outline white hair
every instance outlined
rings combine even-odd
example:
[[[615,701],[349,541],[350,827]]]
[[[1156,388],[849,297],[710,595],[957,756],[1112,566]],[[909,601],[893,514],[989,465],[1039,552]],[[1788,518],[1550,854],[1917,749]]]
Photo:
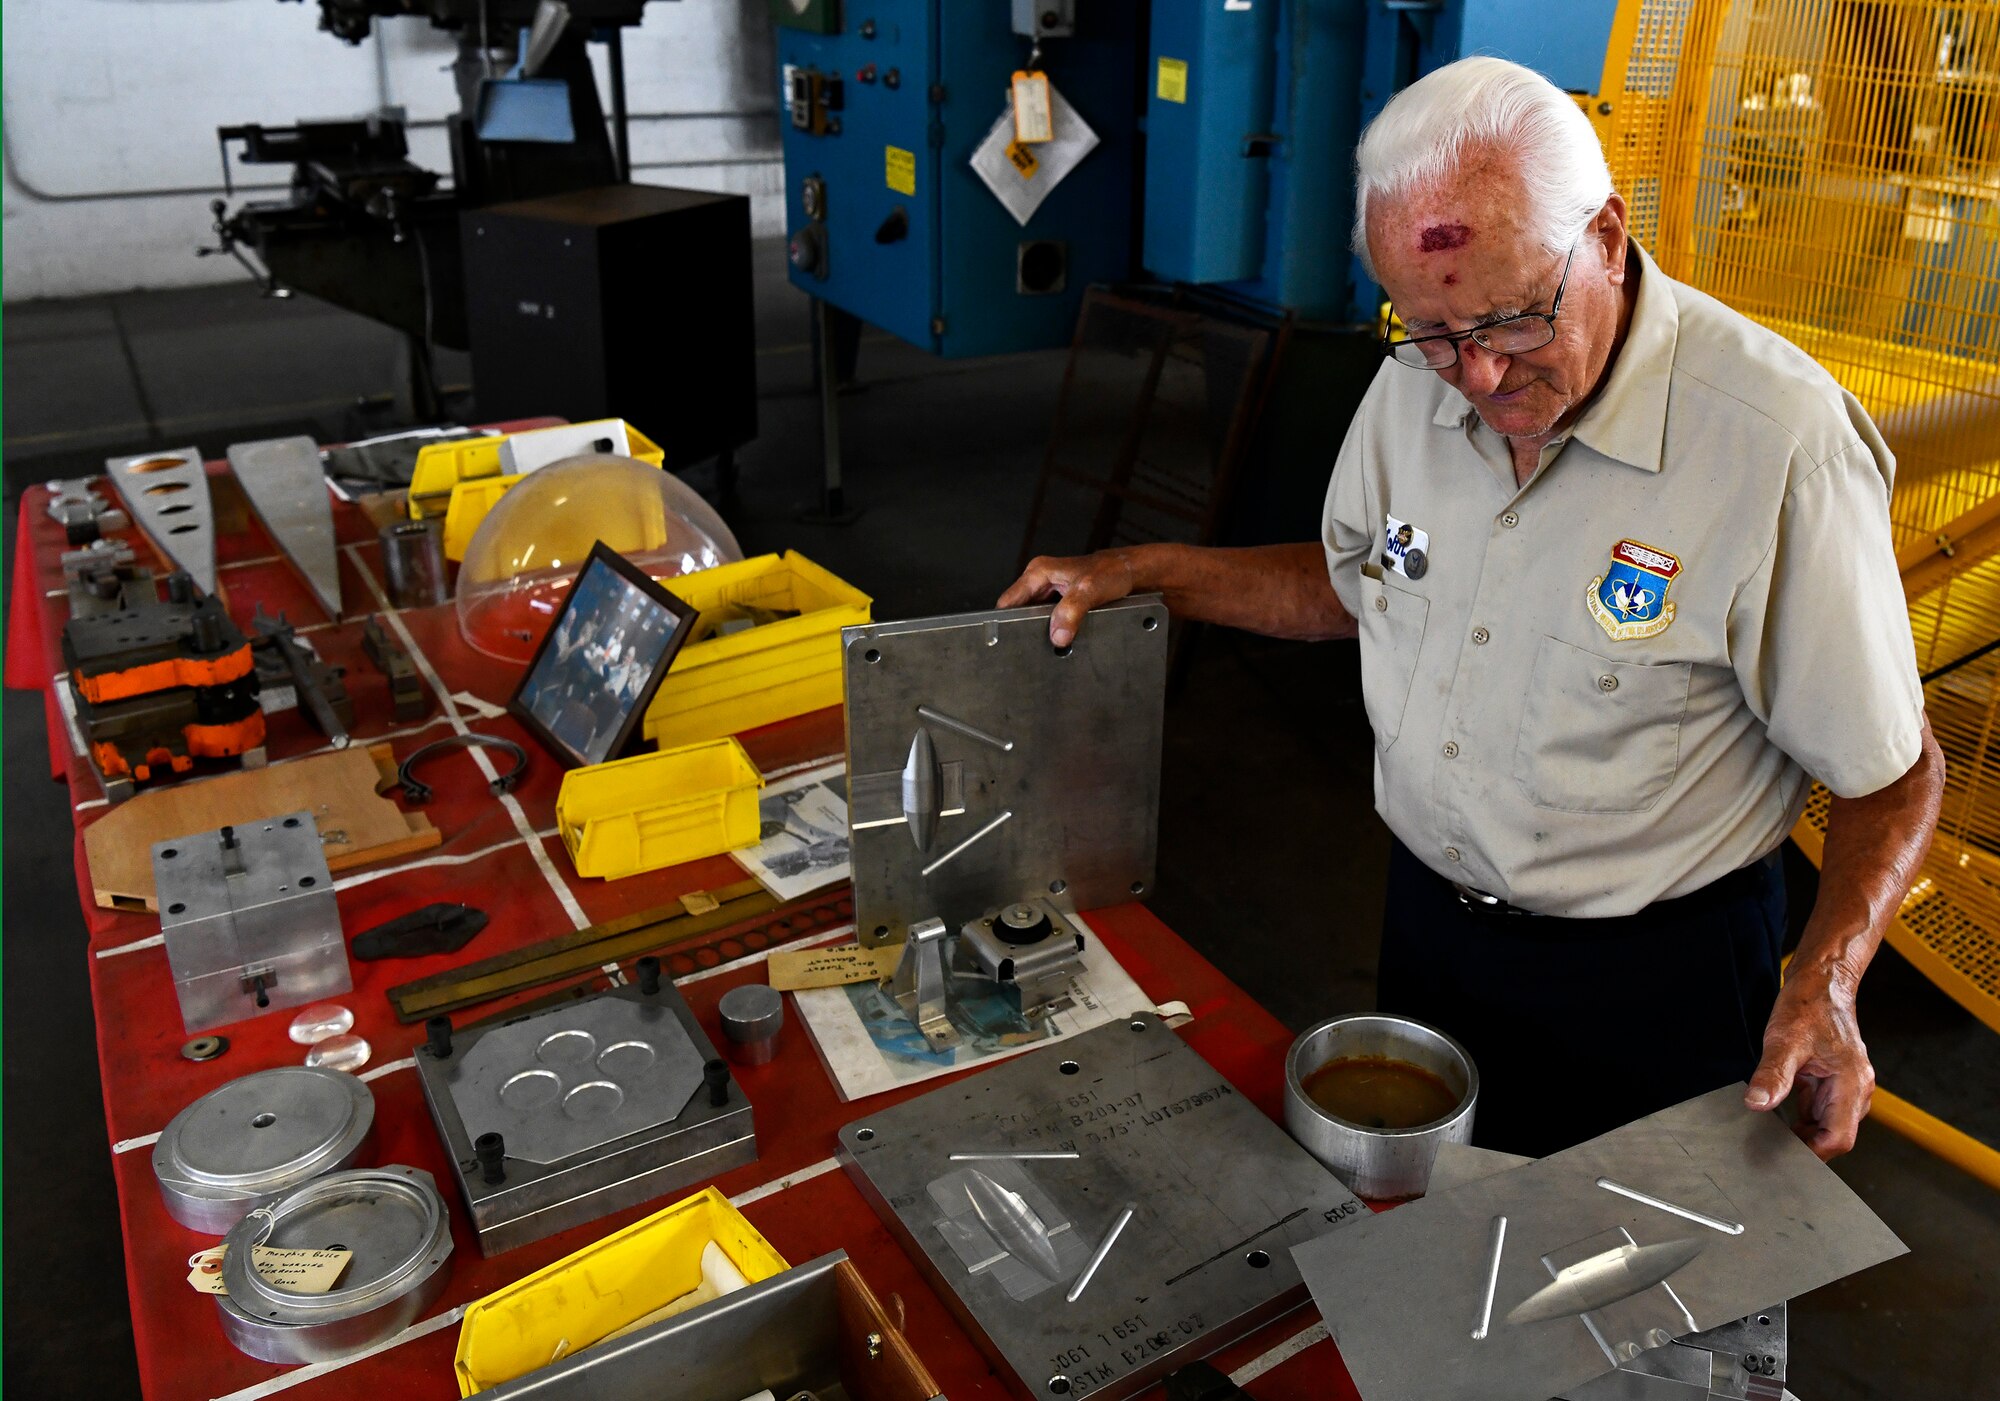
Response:
[[[1470,151],[1495,150],[1512,156],[1528,203],[1529,226],[1549,254],[1563,253],[1614,192],[1601,144],[1575,100],[1534,70],[1500,58],[1475,55],[1438,68],[1396,94],[1363,132],[1356,154],[1356,195],[1352,247],[1372,276],[1374,271],[1366,239],[1366,216],[1371,198],[1398,196],[1447,179]]]

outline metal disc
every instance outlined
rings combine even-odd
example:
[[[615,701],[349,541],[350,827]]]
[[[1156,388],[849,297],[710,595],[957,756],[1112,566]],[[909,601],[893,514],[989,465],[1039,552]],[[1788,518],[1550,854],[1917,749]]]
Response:
[[[403,1165],[333,1173],[310,1182],[244,1218],[227,1236],[222,1275],[229,1299],[245,1316],[266,1322],[293,1325],[330,1325],[393,1308],[399,1300],[426,1287],[445,1266],[453,1246],[444,1202],[429,1174]],[[345,1248],[353,1253],[336,1289],[309,1295],[280,1288],[252,1268],[253,1249],[260,1245],[289,1249]]]
[[[217,1058],[228,1050],[230,1044],[227,1037],[212,1034],[194,1037],[185,1043],[180,1050],[183,1057],[191,1061],[204,1062]]]
[[[171,1121],[156,1145],[152,1163],[168,1210],[178,1220],[197,1229],[223,1233],[260,1202],[269,1201],[316,1176],[350,1165],[372,1126],[375,1104],[366,1085],[347,1074],[299,1066],[275,1068],[229,1081],[186,1107]]]

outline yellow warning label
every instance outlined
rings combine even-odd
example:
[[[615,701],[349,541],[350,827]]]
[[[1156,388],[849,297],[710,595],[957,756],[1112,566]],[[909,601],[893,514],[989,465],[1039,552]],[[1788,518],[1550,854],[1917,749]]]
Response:
[[[916,168],[915,155],[910,151],[890,146],[885,148],[887,188],[907,196],[914,196],[916,187]]]
[[[1188,65],[1185,61],[1162,56],[1158,61],[1157,78],[1157,95],[1161,100],[1185,104],[1187,97]]]
[[[1039,167],[1039,163],[1030,146],[1017,140],[1009,143],[1005,150],[1006,156],[1024,180],[1033,178]]]

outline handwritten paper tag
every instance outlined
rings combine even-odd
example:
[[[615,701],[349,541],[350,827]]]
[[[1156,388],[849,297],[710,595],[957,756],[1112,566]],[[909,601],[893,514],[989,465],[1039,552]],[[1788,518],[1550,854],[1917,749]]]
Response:
[[[1049,82],[1046,75],[1038,72],[1017,71],[1012,74],[1012,104],[1016,141],[1023,144],[1045,143],[1053,139],[1054,125]]]
[[[253,1248],[253,1262],[259,1274],[276,1286],[296,1293],[325,1293],[333,1287],[352,1256],[352,1251],[344,1249],[292,1249],[258,1246]],[[190,1256],[188,1282],[199,1292],[216,1295],[227,1294],[222,1277],[222,1263],[226,1247],[219,1245]]]
[[[693,891],[678,897],[686,914],[690,916],[698,916],[709,913],[719,908],[719,902],[706,891]]]
[[[792,991],[880,981],[893,975],[902,953],[900,944],[867,949],[849,945],[826,948],[773,952],[769,957],[769,982],[778,991]]]

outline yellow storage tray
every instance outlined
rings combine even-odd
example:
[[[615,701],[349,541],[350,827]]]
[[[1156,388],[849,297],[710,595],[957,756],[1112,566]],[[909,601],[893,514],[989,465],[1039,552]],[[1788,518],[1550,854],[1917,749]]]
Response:
[[[474,533],[505,492],[523,479],[527,473],[473,478],[461,481],[452,488],[444,515],[443,546],[445,557],[452,561],[462,561]]]
[[[683,646],[643,719],[644,735],[663,748],[728,735],[843,702],[840,628],[871,621],[872,598],[801,555],[785,551],[660,581],[702,614],[694,638]],[[799,614],[730,634],[717,634],[716,627],[745,606]]]
[[[764,780],[737,740],[724,738],[569,770],[563,778],[556,806],[557,824],[579,876],[612,879],[710,856],[755,844],[759,833],[758,791]]]
[[[503,477],[499,446],[510,434],[451,440],[425,446],[414,463],[408,497],[409,515],[415,520],[446,513],[451,506],[456,487],[462,482]],[[663,466],[665,451],[629,423],[625,425],[632,457],[656,467]],[[468,541],[484,511],[463,529],[463,538]],[[486,510],[499,497],[496,492],[484,502]]]
[[[567,1356],[696,1288],[701,1282],[700,1255],[712,1239],[752,1285],[790,1268],[785,1260],[715,1188],[709,1187],[468,1305],[464,1313],[455,1358],[455,1372],[462,1398],[505,1383],[552,1362],[560,1345]]]

